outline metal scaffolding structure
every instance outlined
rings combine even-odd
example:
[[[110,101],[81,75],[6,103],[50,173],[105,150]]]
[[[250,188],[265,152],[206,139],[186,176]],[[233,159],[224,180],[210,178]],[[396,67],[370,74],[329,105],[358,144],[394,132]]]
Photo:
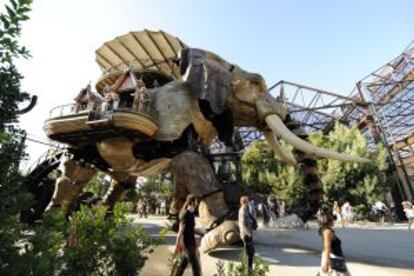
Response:
[[[355,88],[349,93],[332,92],[292,82],[282,80],[270,87],[269,91],[283,100],[289,109],[292,117],[302,125],[307,133],[315,131],[321,131],[326,134],[339,122],[349,126],[357,126],[364,134],[370,142],[370,146],[374,148],[377,143],[382,142],[388,150],[390,159],[398,178],[398,193],[402,200],[414,200],[414,43],[411,43],[401,54],[356,83]],[[256,129],[240,128],[238,130],[244,146],[248,146],[253,140],[262,140],[263,136]],[[220,144],[216,144],[212,147],[220,148]]]

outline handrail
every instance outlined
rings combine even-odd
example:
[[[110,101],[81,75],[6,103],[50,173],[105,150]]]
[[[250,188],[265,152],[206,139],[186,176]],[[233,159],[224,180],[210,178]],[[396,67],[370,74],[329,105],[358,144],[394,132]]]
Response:
[[[59,117],[78,113],[82,111],[86,111],[89,110],[87,104],[80,104],[74,103],[72,104],[68,104],[57,106],[53,108],[49,111],[49,118]]]
[[[42,163],[46,160],[48,159],[59,152],[63,152],[66,147],[67,146],[59,143],[55,143],[56,145],[56,147],[47,148],[49,149],[45,152],[26,169],[26,174],[28,175]]]
[[[137,108],[125,102],[121,102],[116,108],[109,109],[107,103],[98,103],[88,102],[90,103],[80,104],[76,103],[63,105],[58,106],[51,109],[49,113],[49,119],[59,117],[73,115],[85,112],[93,111],[102,112],[110,110],[117,111],[122,111],[135,113],[145,115],[155,120],[157,117],[157,112],[153,105],[146,105],[142,107]]]

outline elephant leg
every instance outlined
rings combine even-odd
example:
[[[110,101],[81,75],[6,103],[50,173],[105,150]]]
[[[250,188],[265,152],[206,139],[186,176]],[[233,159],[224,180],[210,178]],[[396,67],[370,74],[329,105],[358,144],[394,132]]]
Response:
[[[46,212],[58,209],[65,205],[65,206],[69,207],[75,201],[82,191],[85,185],[92,179],[96,172],[96,170],[92,168],[88,168],[83,166],[78,162],[70,159],[66,157],[61,163],[59,167],[61,174],[57,179],[55,189],[51,201],[46,209]]]
[[[323,198],[323,193],[322,184],[320,179],[318,175],[317,162],[314,158],[306,157],[301,160],[302,166],[301,166],[304,176],[304,183],[308,190],[307,196],[309,205],[307,211],[304,215],[302,219],[306,222],[308,220],[317,213],[318,209],[321,207],[321,203]]]
[[[301,165],[300,166],[304,179],[304,183],[307,188],[307,193],[308,205],[306,209],[300,216],[300,217],[305,223],[314,216],[315,216],[318,210],[321,206],[323,195],[322,183],[318,175],[317,161],[314,157],[309,156],[305,153],[298,150],[294,150],[294,154]],[[305,140],[308,140],[308,135],[300,124],[289,117],[286,118],[286,124],[290,130],[299,137]]]
[[[174,187],[173,196],[173,200],[170,206],[169,214],[174,217],[178,216],[179,213],[186,199],[186,197],[189,193],[187,190],[185,185],[178,185],[175,183]]]
[[[136,183],[137,178],[136,176],[122,175],[112,175],[112,179],[111,184],[108,190],[104,196],[102,202],[105,205],[109,207],[109,209],[112,209],[116,202],[120,199],[122,195],[125,191],[134,187]]]
[[[229,214],[229,210],[226,204],[221,184],[217,180],[213,170],[207,159],[201,155],[188,151],[174,157],[171,164],[171,171],[174,177],[175,190],[180,193],[180,200],[184,199],[187,194],[193,194],[201,199],[198,210],[199,214],[199,223],[202,228],[209,231],[202,239],[201,244],[201,249],[203,252],[210,251],[221,245],[229,244],[239,240],[239,231],[237,222],[228,220],[223,222],[224,218]]]

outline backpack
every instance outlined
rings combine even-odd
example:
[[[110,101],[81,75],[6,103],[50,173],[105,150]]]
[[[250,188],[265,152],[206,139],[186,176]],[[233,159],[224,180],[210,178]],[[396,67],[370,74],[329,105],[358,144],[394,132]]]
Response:
[[[251,214],[247,209],[247,212],[252,224],[252,228],[255,232],[258,228],[258,224],[257,221]]]

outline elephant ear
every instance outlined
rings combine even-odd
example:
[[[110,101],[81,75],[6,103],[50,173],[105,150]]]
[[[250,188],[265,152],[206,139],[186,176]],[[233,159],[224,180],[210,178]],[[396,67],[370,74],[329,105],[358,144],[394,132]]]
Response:
[[[228,146],[232,145],[233,130],[234,126],[232,113],[226,105],[226,101],[229,95],[232,91],[232,81],[233,77],[232,70],[235,67],[218,56],[210,52],[204,50],[191,48],[187,48],[182,50],[181,54],[180,67],[182,74],[182,80],[193,94],[199,99],[199,103],[200,109],[206,119],[212,122],[216,129],[218,134],[218,138]]]
[[[216,115],[222,114],[226,108],[226,100],[232,88],[232,80],[233,76],[231,70],[233,66],[218,56],[210,52],[204,50],[191,48],[186,48],[182,50],[181,56],[180,67],[182,74],[182,79],[192,92],[200,99],[208,102],[212,112]]]

